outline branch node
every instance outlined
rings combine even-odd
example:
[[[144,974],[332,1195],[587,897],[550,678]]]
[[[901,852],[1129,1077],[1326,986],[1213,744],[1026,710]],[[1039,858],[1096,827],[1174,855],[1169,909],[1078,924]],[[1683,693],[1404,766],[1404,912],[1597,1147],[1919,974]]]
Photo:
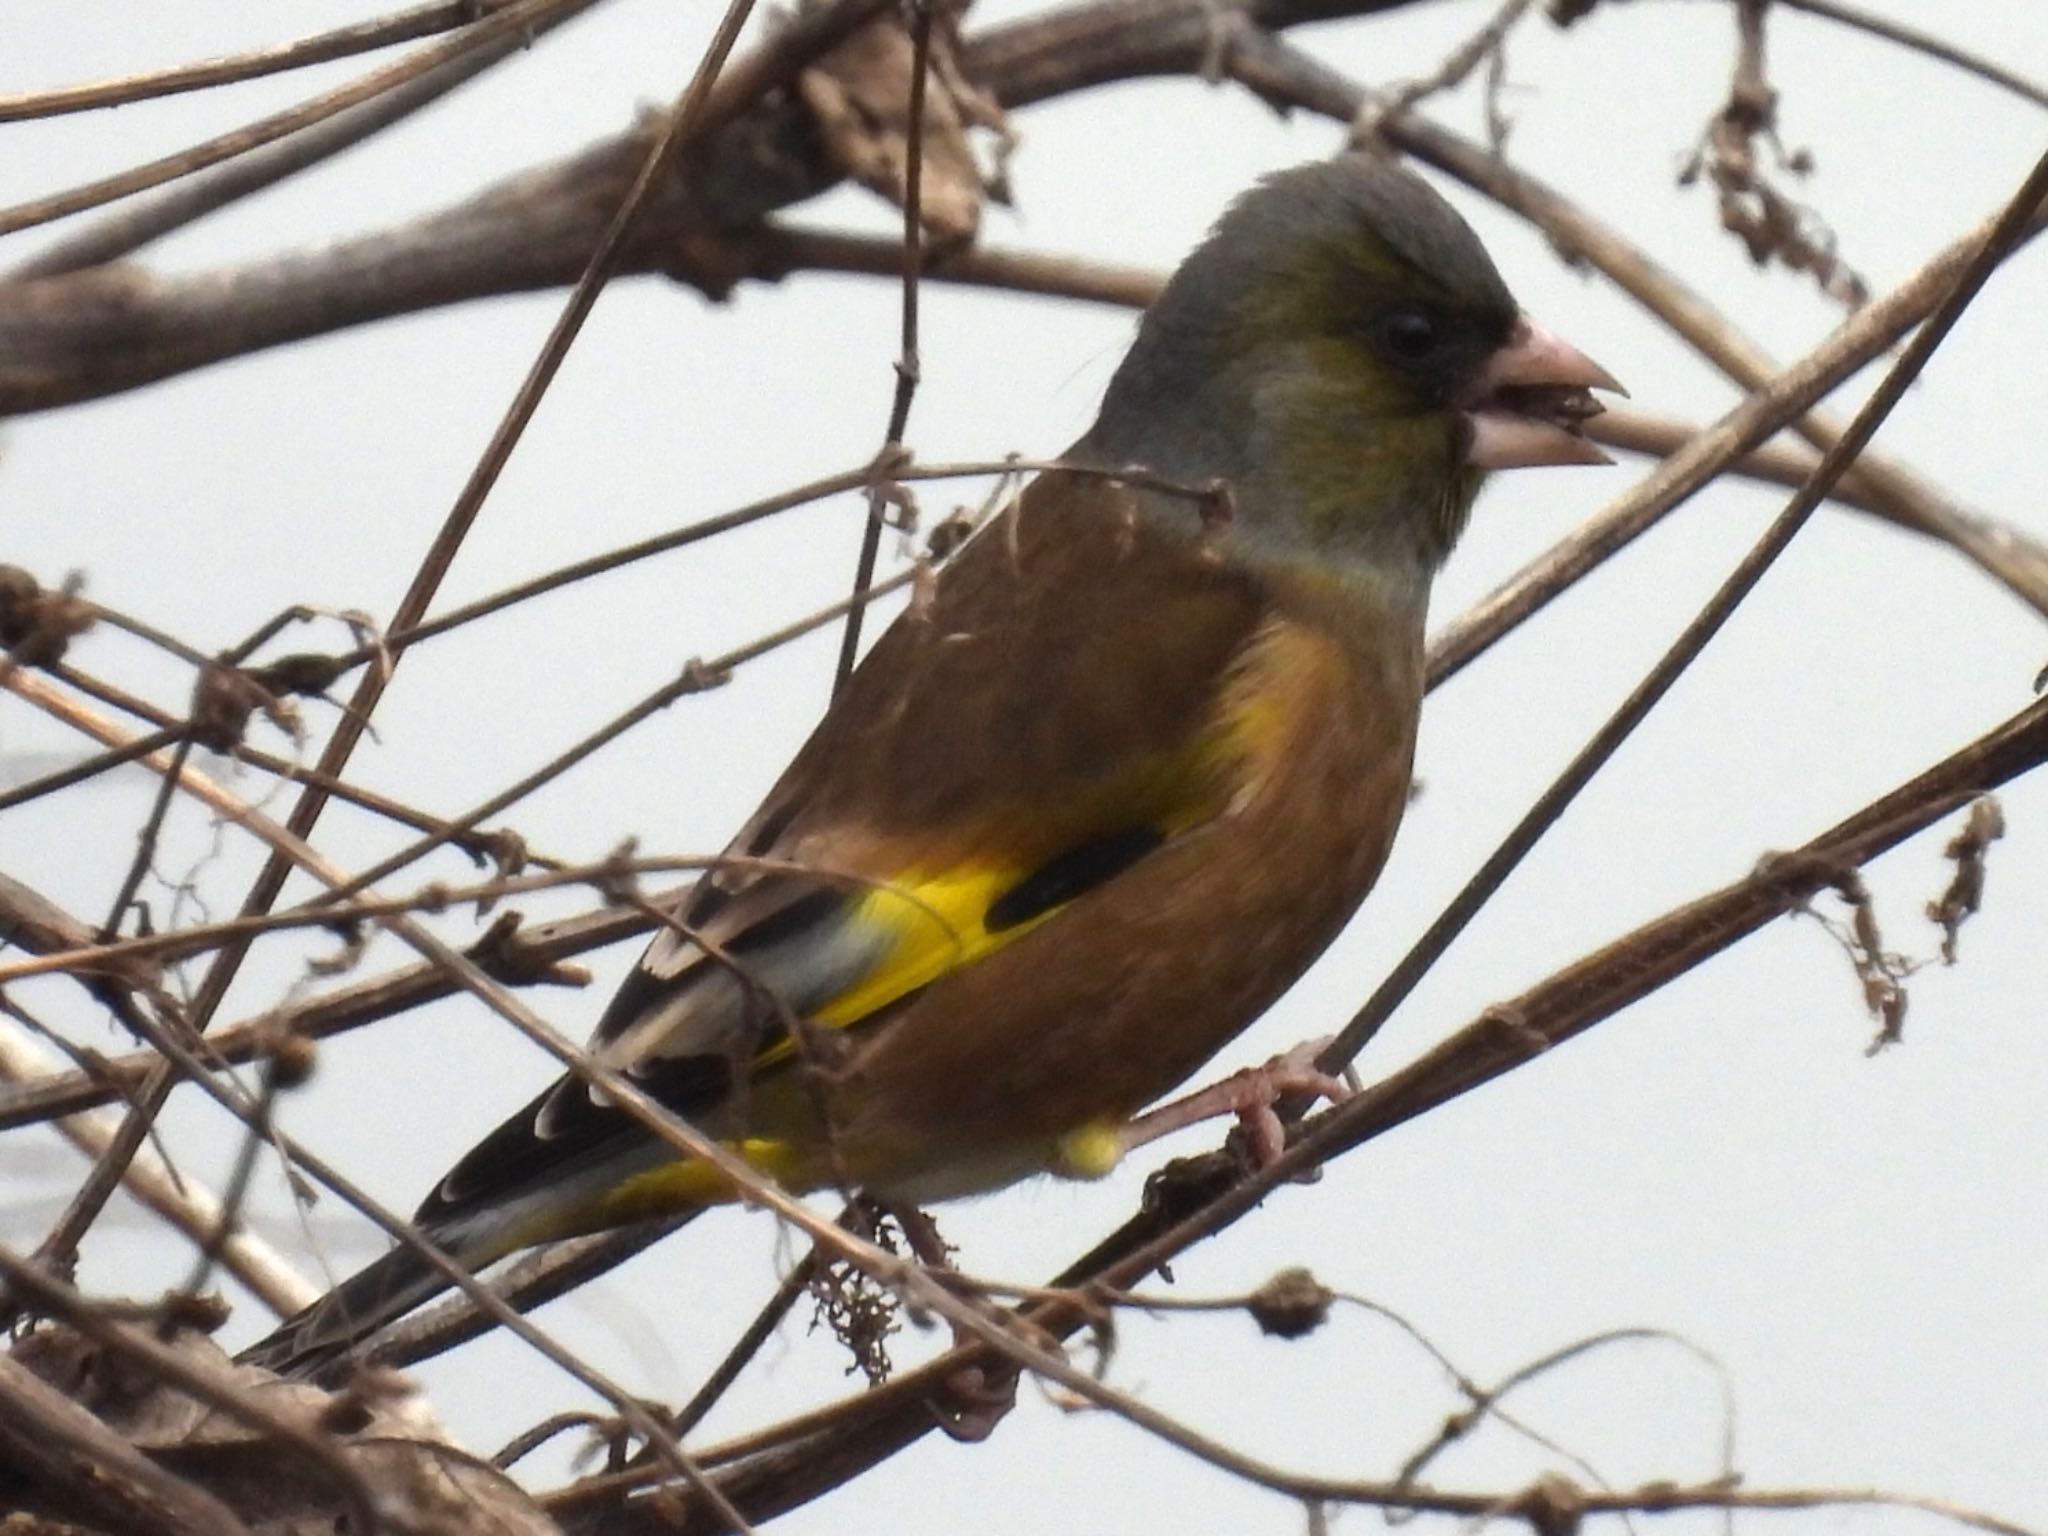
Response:
[[[507,910],[463,953],[482,970],[495,979],[514,985],[544,984],[584,987],[592,977],[585,966],[550,958],[542,947],[528,941],[522,930],[523,915],[515,910]]]

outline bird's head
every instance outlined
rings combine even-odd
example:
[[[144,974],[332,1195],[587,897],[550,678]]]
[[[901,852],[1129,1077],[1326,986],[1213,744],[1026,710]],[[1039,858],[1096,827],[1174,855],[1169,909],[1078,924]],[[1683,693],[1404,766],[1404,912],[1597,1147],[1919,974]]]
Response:
[[[1094,463],[1143,465],[1173,479],[1230,484],[1244,538],[1329,558],[1354,558],[1426,579],[1454,544],[1485,471],[1524,465],[1606,462],[1578,429],[1602,409],[1588,391],[1620,388],[1605,370],[1522,314],[1476,236],[1457,213],[1422,181],[1376,156],[1354,154],[1277,173],[1241,197],[1179,268],[1150,309],[1077,455]]]

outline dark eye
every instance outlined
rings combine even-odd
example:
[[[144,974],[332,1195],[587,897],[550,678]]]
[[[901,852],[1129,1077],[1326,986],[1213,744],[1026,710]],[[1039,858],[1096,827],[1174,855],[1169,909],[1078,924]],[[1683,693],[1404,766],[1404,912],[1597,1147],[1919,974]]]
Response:
[[[1428,359],[1436,352],[1442,337],[1441,328],[1435,318],[1424,310],[1413,308],[1401,308],[1388,313],[1381,322],[1381,333],[1388,350],[1398,358],[1411,362],[1420,362]]]

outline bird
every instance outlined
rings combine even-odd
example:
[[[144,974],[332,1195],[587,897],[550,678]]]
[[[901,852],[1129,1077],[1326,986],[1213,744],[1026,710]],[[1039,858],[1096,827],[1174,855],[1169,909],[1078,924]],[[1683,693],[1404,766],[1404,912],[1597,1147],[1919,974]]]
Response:
[[[928,590],[879,637],[726,853],[683,897],[596,1024],[591,1055],[791,1192],[854,1186],[887,1203],[919,1205],[991,1191],[1035,1174],[1101,1178],[1144,1133],[1183,1117],[1137,1119],[1264,1013],[1346,925],[1380,874],[1410,794],[1428,593],[1489,473],[1515,467],[1609,462],[1581,433],[1614,377],[1521,311],[1472,228],[1428,183],[1380,154],[1355,151],[1272,174],[1236,199],[1148,306],[1090,428],[938,569]],[[414,1217],[430,1241],[471,1271],[543,1242],[699,1211],[735,1196],[706,1161],[684,1157],[572,1072],[500,1125],[455,1164]],[[291,1375],[331,1374],[370,1335],[448,1286],[432,1265],[402,1245],[345,1281],[240,1358]]]

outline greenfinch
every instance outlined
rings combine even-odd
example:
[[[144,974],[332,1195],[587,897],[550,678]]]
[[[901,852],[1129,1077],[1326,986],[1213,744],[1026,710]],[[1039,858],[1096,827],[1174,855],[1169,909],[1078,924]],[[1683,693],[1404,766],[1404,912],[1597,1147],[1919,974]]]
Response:
[[[1490,469],[1605,460],[1576,430],[1614,379],[1521,313],[1474,233],[1425,183],[1378,157],[1351,155],[1274,175],[1237,200],[1151,305],[1089,431],[938,573],[932,594],[884,632],[728,852],[681,903],[598,1022],[591,1053],[788,1190],[852,1183],[887,1201],[920,1204],[994,1189],[1034,1173],[1098,1177],[1128,1148],[1132,1117],[1186,1079],[1279,997],[1344,927],[1381,871],[1409,794],[1429,589]],[[700,1209],[734,1192],[573,1075],[564,1077],[460,1159],[415,1217],[432,1242],[473,1270],[530,1245]],[[446,1286],[439,1273],[403,1246],[368,1266],[244,1356],[280,1370],[315,1370]]]

